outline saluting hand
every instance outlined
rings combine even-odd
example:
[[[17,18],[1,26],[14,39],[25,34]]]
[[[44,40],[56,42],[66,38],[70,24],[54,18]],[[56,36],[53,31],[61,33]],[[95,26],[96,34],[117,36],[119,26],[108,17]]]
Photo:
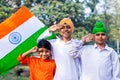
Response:
[[[33,53],[38,52],[38,47],[36,46],[34,47],[30,50],[32,54]]]
[[[90,42],[93,41],[94,37],[94,35],[93,34],[89,34],[87,35],[81,39],[83,40],[81,41],[88,43],[86,42]]]
[[[49,31],[52,32],[59,30],[60,30],[60,29],[62,26],[58,24],[54,24],[56,25],[53,25],[49,27]]]

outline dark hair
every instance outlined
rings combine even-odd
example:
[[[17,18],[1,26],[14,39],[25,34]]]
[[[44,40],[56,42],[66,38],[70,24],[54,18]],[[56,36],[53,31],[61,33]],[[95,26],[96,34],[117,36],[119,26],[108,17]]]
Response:
[[[52,48],[52,47],[49,41],[45,40],[46,39],[43,39],[39,40],[37,47],[40,48],[47,48],[45,49],[51,50]]]

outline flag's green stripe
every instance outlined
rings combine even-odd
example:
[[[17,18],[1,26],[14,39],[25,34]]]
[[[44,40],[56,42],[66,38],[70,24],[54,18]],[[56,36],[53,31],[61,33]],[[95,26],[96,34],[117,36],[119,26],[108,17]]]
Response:
[[[48,28],[46,26],[42,28],[36,32],[26,40],[18,46],[12,51],[3,58],[0,60],[0,73],[1,73],[5,72],[9,70],[20,63],[18,61],[17,59],[18,55],[30,49],[34,46],[36,46],[37,42],[37,38]],[[56,35],[54,34],[47,39],[50,39],[55,38]],[[6,48],[7,50],[7,47]]]

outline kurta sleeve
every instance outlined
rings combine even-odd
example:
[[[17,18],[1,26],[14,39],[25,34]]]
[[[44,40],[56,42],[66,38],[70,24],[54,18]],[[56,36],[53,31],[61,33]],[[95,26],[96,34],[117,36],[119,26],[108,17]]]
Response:
[[[28,57],[24,57],[23,59],[22,55],[19,55],[18,57],[18,61],[22,64],[29,64],[30,62],[30,58]]]
[[[73,44],[73,47],[72,45],[69,51],[70,56],[74,57],[72,58],[80,57],[80,55],[81,55],[84,48],[82,47],[84,47],[83,44],[84,44],[83,41],[80,40],[76,42]]]
[[[113,51],[112,55],[111,59],[112,57],[112,63],[113,69],[113,73],[112,76],[113,74],[113,79],[111,80],[120,80],[120,67],[118,55],[115,51]]]
[[[48,32],[50,31],[48,29],[44,31],[38,38],[37,42],[39,42],[39,40],[47,38],[47,37],[52,35],[52,32]]]

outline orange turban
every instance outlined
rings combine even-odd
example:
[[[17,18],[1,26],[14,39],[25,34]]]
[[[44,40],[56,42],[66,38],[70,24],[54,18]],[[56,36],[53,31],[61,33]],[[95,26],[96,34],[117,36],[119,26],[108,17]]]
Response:
[[[72,21],[70,20],[72,19],[66,18],[65,18],[61,20],[59,24],[62,25],[66,24],[70,26],[72,30],[73,33],[74,31],[74,25]]]

